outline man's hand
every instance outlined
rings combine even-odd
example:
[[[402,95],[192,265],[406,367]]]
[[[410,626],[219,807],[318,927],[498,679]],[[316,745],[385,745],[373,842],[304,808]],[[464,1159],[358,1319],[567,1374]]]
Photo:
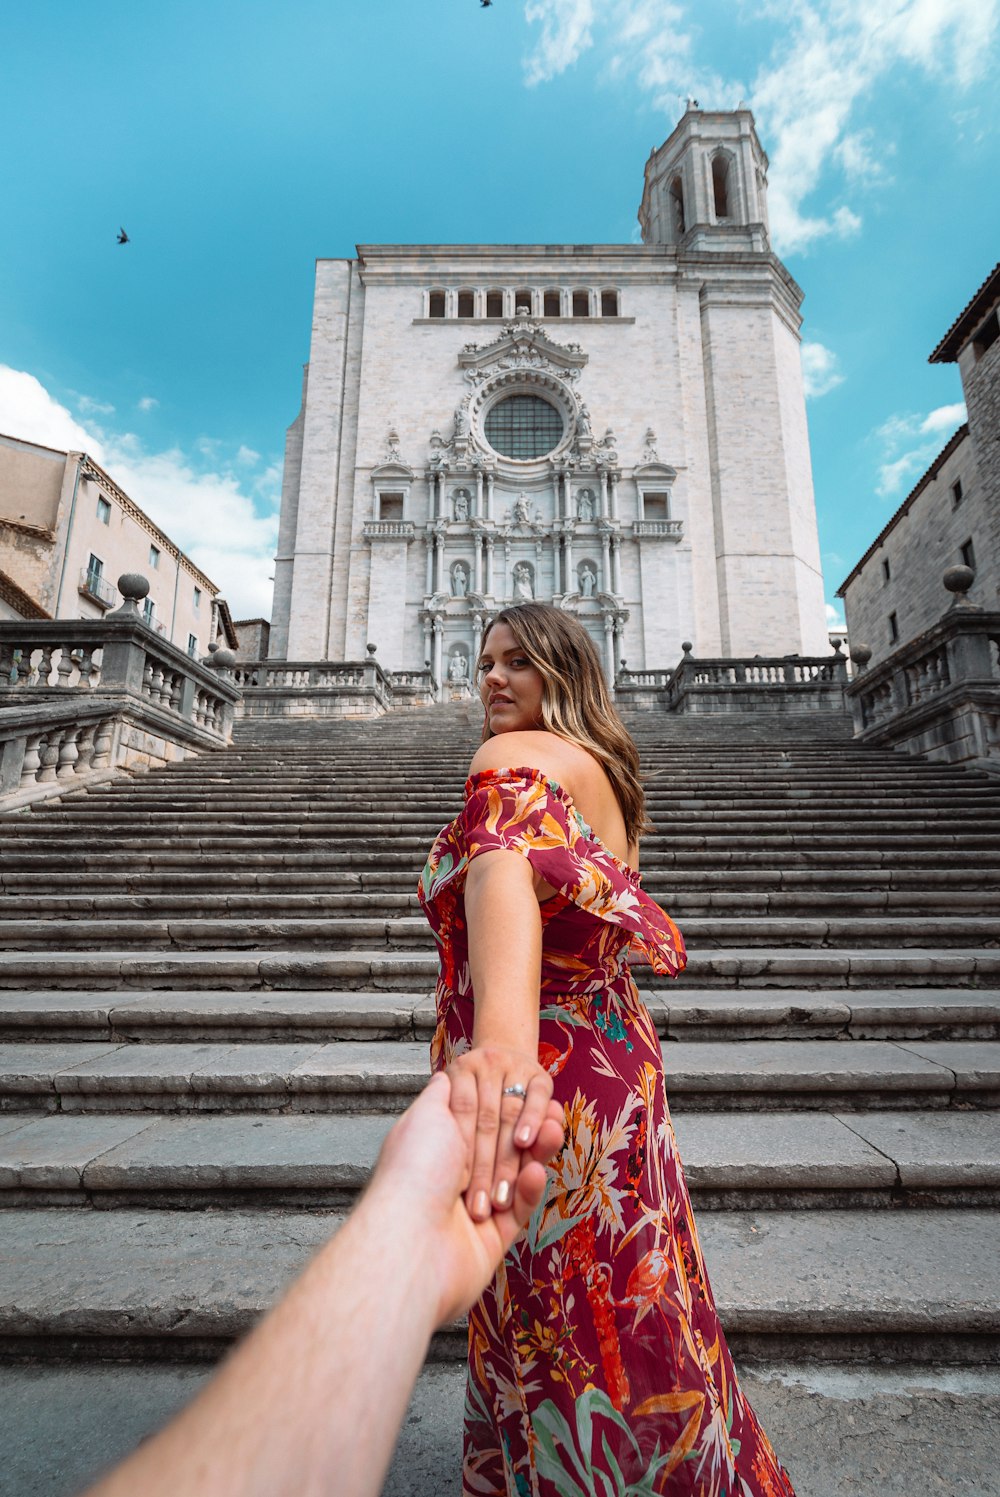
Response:
[[[462,1201],[471,1173],[466,1144],[450,1105],[452,1087],[447,1074],[438,1073],[386,1137],[368,1194],[371,1204],[384,1212],[393,1230],[420,1235],[439,1276],[437,1325],[445,1323],[469,1307],[481,1294],[544,1194],[547,1182],[545,1163],[557,1153],[565,1138],[562,1108],[550,1100],[533,1146],[521,1155],[514,1176],[511,1207],[474,1222]]]

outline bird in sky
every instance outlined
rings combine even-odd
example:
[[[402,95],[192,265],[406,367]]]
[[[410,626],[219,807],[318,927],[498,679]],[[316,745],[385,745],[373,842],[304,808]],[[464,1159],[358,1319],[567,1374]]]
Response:
[[[481,8],[487,8],[491,6],[494,0],[480,0]]]
[[[122,226],[117,236],[117,244],[122,245],[127,244],[129,242],[129,237]]]

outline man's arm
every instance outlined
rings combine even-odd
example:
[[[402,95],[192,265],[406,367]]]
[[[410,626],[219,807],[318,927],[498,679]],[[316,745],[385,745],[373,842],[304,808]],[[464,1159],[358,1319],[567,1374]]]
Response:
[[[517,1178],[513,1208],[474,1224],[461,1201],[470,1166],[464,1141],[449,1107],[450,1082],[439,1074],[389,1133],[369,1188],[337,1236],[321,1250],[282,1301],[238,1349],[187,1410],[96,1487],[88,1497],[300,1497],[378,1497],[399,1428],[434,1328],[468,1307],[481,1292],[545,1191],[544,1164],[561,1145],[563,1133],[560,1110],[553,1106]]]

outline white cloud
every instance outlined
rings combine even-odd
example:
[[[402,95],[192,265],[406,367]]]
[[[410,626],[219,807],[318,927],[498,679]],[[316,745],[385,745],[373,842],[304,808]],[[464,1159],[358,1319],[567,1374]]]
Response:
[[[966,421],[966,407],[962,402],[936,408],[925,416],[911,413],[892,415],[876,429],[874,436],[881,448],[876,491],[882,497],[894,497],[909,488],[934,459],[952,433]]]
[[[804,391],[807,398],[818,398],[844,382],[844,375],[837,369],[837,355],[818,342],[803,342],[801,350]]]
[[[238,448],[235,458],[236,463],[245,466],[251,466],[257,463],[260,459],[261,454],[246,445],[242,445]]]
[[[159,399],[148,395],[140,398],[137,404],[137,409],[141,412],[146,413],[156,409],[159,405]]]
[[[530,0],[525,12],[528,22],[541,25],[541,34],[525,62],[527,82],[535,84],[557,77],[597,41],[608,73],[634,81],[673,121],[690,95],[706,108],[732,109],[742,97],[749,101],[770,156],[769,211],[772,240],[781,254],[803,251],[821,239],[856,235],[863,223],[857,207],[841,200],[844,188],[862,191],[886,180],[895,142],[890,136],[875,138],[856,121],[858,112],[890,73],[905,65],[939,81],[951,96],[991,77],[1000,0],[758,0],[754,10],[744,6],[741,19],[760,28],[763,55],[749,88],[713,73],[698,57],[697,9],[689,0]]]
[[[842,609],[830,603],[826,603],[825,607],[827,627],[829,631],[836,630],[842,630],[846,633],[846,624],[844,618]]]
[[[541,24],[541,38],[525,64],[526,82],[530,85],[551,80],[572,65],[592,44],[592,25],[596,0],[529,0],[524,13],[529,24]]]
[[[233,469],[251,449],[243,447],[227,462],[222,443],[205,437],[197,442],[198,458],[174,448],[150,453],[136,434],[85,427],[30,374],[0,364],[0,431],[48,446],[90,453],[125,491],[220,588],[235,617],[269,616],[272,596],[271,577],[276,543],[281,474],[280,463],[270,462],[259,476],[241,478]]]
[[[82,394],[75,397],[78,410],[84,417],[91,416],[109,415],[114,413],[115,409],[113,404],[103,402]]]

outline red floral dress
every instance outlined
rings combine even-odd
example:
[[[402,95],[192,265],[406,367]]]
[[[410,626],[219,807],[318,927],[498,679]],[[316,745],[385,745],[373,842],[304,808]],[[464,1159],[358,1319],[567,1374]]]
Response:
[[[630,948],[660,973],[677,975],[686,963],[683,941],[672,921],[642,889],[639,875],[600,844],[561,787],[531,767],[484,771],[469,778],[463,812],[435,839],[418,891],[441,952],[432,1066],[439,1070],[471,1045],[473,1014],[463,893],[467,863],[486,851],[516,849],[558,893],[541,905],[543,932],[539,1060],[549,1071],[566,1117],[566,1143],[551,1167],[548,1193],[470,1317],[463,1474],[464,1497],[639,1497],[644,1494],[696,1497],[794,1497],[792,1487],[738,1385],[707,1277],[669,1115],[659,1040],[626,965]]]

